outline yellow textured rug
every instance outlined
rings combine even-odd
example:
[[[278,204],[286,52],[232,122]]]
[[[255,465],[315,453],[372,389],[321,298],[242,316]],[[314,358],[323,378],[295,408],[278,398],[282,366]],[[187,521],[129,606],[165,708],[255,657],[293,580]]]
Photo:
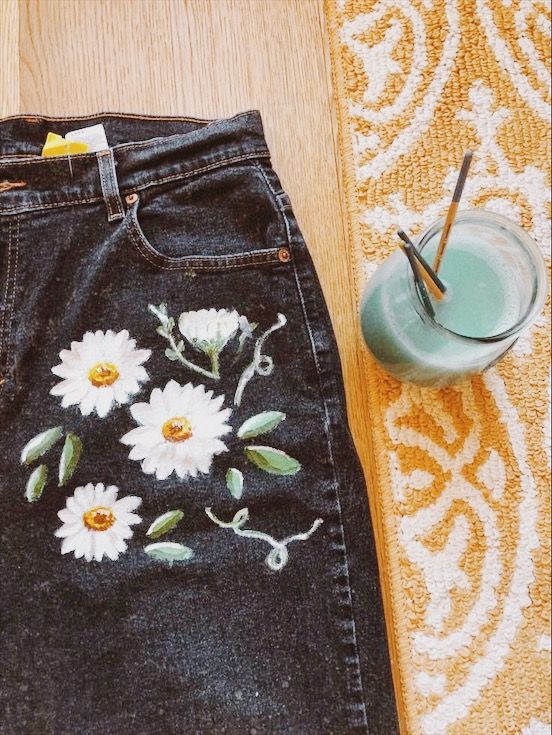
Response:
[[[400,384],[376,367],[366,352],[365,361],[378,483],[373,492],[384,530],[384,582],[388,587],[397,679],[400,688],[405,730],[414,735],[548,735],[550,731],[550,432],[549,351],[550,301],[544,314],[501,364],[471,382],[446,390],[430,391]],[[446,211],[464,149],[476,151],[462,206],[485,207],[519,222],[536,239],[549,263],[549,177],[550,31],[548,6],[542,1],[523,0],[326,0],[345,179],[349,199],[358,291],[397,242],[393,233],[399,223],[414,235]]]

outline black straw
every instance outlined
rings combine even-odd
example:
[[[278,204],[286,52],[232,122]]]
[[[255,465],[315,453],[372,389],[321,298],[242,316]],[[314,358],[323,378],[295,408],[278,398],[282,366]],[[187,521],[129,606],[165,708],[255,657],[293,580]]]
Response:
[[[446,287],[439,277],[419,252],[407,234],[402,229],[398,229],[397,234],[405,244],[410,246],[414,255],[434,283],[441,292],[442,293],[446,293]]]
[[[403,250],[408,259],[413,272],[414,278],[426,310],[430,315],[431,317],[435,317],[435,312],[426,289],[426,287],[419,273],[417,262],[414,254],[412,245],[409,243],[405,243]]]
[[[467,150],[464,154],[463,159],[453,195],[452,201],[457,203],[460,201],[464,187],[473,158],[473,153],[471,150]]]

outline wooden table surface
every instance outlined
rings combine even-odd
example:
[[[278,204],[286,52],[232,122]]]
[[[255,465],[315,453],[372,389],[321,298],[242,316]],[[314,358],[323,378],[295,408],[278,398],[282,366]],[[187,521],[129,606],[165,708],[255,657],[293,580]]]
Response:
[[[143,112],[148,114],[223,117],[248,109],[261,109],[273,162],[290,197],[320,277],[340,347],[353,434],[370,484],[372,472],[367,397],[360,361],[361,342],[357,320],[345,202],[342,189],[329,53],[321,0],[0,0],[0,116],[23,112],[53,115],[77,115],[105,111]],[[379,515],[373,495],[369,494],[376,535],[380,535]]]

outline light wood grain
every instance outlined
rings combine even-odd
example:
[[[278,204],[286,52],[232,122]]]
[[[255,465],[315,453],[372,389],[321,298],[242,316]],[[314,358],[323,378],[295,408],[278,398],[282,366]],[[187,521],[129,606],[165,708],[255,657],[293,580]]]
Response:
[[[338,158],[337,125],[333,107],[329,55],[321,0],[0,0],[2,41],[0,48],[0,113],[33,112],[55,115],[76,115],[109,110],[221,118],[252,107],[261,110],[275,166],[291,199],[320,276],[338,339],[343,364],[351,424],[362,461],[369,478],[372,472],[366,390],[360,365],[360,339],[352,278],[352,268]],[[379,513],[370,494],[371,508],[377,537],[381,532]]]
[[[20,82],[19,73],[19,9],[18,0],[0,0],[0,116],[11,114],[18,111]]]

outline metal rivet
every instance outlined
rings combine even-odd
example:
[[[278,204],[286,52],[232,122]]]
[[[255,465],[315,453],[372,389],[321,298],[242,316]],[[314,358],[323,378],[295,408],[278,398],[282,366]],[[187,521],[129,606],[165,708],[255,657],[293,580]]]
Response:
[[[278,251],[278,258],[282,263],[286,263],[290,261],[291,257],[290,251],[286,248],[280,248]]]
[[[127,204],[131,205],[137,202],[138,198],[138,196],[135,192],[126,196],[125,199],[127,203]]]

